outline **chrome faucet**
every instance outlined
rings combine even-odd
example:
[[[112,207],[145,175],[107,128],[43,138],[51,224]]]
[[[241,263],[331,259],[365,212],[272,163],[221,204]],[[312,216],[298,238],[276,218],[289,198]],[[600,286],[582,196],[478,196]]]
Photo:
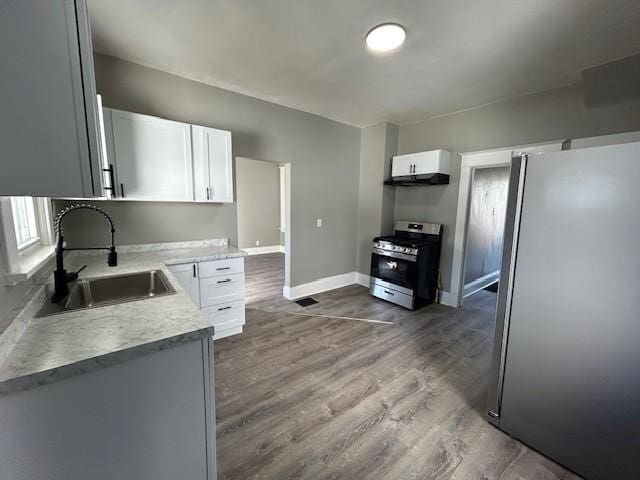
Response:
[[[103,210],[95,206],[87,204],[76,204],[67,207],[60,211],[56,216],[54,220],[55,231],[57,236],[56,245],[56,269],[54,272],[54,291],[51,300],[54,304],[65,298],[69,293],[68,283],[77,280],[79,271],[68,273],[64,270],[63,258],[64,251],[81,250],[108,250],[107,262],[108,266],[112,267],[117,265],[117,253],[115,247],[114,238],[115,230],[113,222],[109,215]],[[68,213],[81,209],[85,209],[94,211],[103,215],[107,220],[109,224],[111,236],[111,245],[107,247],[66,248],[62,228],[62,220]]]

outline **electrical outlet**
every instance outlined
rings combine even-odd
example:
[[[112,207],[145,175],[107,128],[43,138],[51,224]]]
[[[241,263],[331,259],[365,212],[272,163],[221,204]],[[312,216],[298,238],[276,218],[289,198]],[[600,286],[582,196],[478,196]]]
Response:
[[[322,219],[320,218],[319,217],[316,221],[316,225],[318,228],[322,227]]]
[[[260,242],[258,239],[256,242],[256,246],[260,246]]]

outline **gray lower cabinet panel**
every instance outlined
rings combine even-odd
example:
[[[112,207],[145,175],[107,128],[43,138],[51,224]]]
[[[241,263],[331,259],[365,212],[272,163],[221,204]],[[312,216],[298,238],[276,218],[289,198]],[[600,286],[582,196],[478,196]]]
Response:
[[[215,424],[213,392],[213,341],[205,339],[145,356],[120,364],[13,395],[0,398],[0,478],[38,480],[177,480],[215,480]]]

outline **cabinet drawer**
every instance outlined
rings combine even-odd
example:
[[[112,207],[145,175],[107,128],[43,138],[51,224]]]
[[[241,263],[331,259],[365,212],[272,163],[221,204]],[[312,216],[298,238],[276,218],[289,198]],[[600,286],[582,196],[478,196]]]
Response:
[[[199,276],[201,279],[220,275],[229,275],[244,272],[244,259],[240,257],[241,258],[232,258],[220,260],[201,262],[199,264]]]
[[[245,325],[245,306],[244,301],[238,301],[218,305],[204,309],[202,311],[216,328],[216,332],[237,326]]]
[[[202,279],[200,281],[200,304],[202,308],[214,305],[236,301],[244,299],[244,273],[237,273],[235,274],[228,274]]]

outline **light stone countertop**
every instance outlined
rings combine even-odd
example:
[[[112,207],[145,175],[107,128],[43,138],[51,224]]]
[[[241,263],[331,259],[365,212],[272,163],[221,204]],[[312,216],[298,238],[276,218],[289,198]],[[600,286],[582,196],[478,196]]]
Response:
[[[74,271],[86,264],[87,268],[81,274],[81,278],[108,275],[117,275],[155,269],[163,270],[177,293],[165,296],[37,318],[33,317],[48,295],[43,286],[14,321],[24,326],[4,358],[0,358],[0,395],[5,395],[42,385],[125,361],[135,357],[213,335],[214,327],[191,301],[166,266],[171,265],[246,256],[247,252],[226,245],[167,250],[139,251],[134,247],[118,253],[118,267],[107,267],[105,254],[70,254],[65,259],[65,270]]]

